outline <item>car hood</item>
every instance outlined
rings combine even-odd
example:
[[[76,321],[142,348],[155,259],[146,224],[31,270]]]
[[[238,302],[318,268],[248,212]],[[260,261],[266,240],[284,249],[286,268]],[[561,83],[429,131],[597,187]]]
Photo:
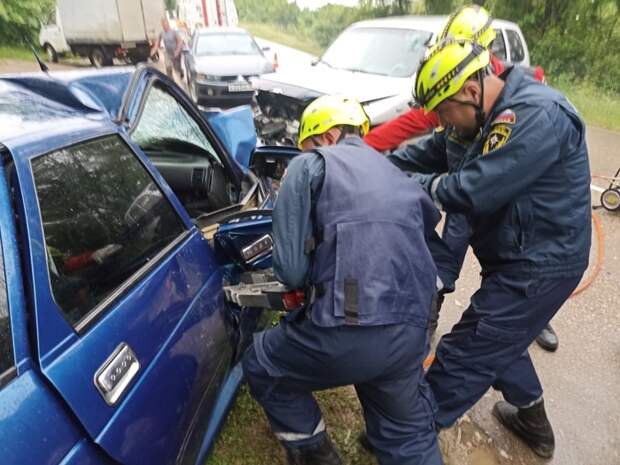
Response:
[[[411,78],[399,78],[366,73],[335,69],[322,65],[317,65],[294,71],[283,71],[265,75],[255,81],[258,89],[284,94],[301,99],[326,94],[345,94],[358,99],[361,103],[365,103],[397,95],[411,94]]]
[[[264,56],[256,55],[249,56],[247,55],[229,55],[225,56],[208,56],[194,57],[194,68],[196,72],[203,74],[219,76],[230,76],[241,75],[245,76],[258,75],[265,73],[268,65],[271,65]]]

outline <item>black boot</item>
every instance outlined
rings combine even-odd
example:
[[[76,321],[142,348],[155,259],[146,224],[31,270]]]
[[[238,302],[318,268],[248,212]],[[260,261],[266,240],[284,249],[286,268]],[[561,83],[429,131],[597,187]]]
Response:
[[[546,326],[536,338],[536,341],[540,347],[547,351],[554,352],[557,350],[559,343],[558,337],[552,327],[548,323]]]
[[[287,461],[288,465],[343,465],[343,463],[331,441],[327,435],[326,435],[320,443],[311,446],[292,448],[286,448],[287,454]]]
[[[500,401],[496,403],[493,409],[493,413],[502,424],[518,436],[539,456],[547,459],[553,456],[555,445],[553,430],[545,412],[544,403],[542,400],[529,408],[518,408],[504,401]]]

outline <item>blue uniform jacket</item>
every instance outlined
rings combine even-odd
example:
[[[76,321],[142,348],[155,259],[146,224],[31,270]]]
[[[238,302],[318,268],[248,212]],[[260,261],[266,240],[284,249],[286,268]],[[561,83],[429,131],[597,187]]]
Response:
[[[438,178],[436,174],[422,175],[419,179],[445,211],[466,213],[473,230],[471,244],[485,272],[501,270],[524,275],[544,274],[549,277],[577,277],[587,268],[591,237],[590,171],[585,136],[585,126],[574,107],[557,91],[534,80],[518,68],[511,68],[502,77],[507,82],[478,137],[468,148],[456,142],[453,130],[439,131],[391,155],[391,160],[404,170],[422,173],[444,173],[457,164],[456,171]]]
[[[325,174],[324,159],[316,153],[310,152],[296,157],[290,163],[280,189],[273,213],[273,229],[274,241],[273,264],[274,270],[279,280],[291,288],[304,288],[310,265],[309,257],[304,250],[306,240],[313,236],[312,210],[318,199]],[[426,233],[428,247],[437,267],[438,275],[446,292],[452,291],[458,274],[456,262],[450,250],[434,230],[435,224],[429,224]],[[347,137],[340,144],[360,145],[365,143],[358,137]],[[377,156],[381,156],[377,151]]]

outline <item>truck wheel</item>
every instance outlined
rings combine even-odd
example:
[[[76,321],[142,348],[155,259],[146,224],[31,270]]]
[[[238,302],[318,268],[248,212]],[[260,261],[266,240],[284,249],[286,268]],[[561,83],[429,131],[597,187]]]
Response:
[[[51,44],[47,43],[46,43],[44,47],[46,53],[48,58],[48,61],[55,63],[59,62],[58,61],[58,55],[54,48]]]
[[[601,203],[606,210],[610,211],[614,211],[620,209],[620,190],[618,189],[609,188],[604,191],[601,195]]]
[[[100,47],[96,47],[90,51],[89,58],[91,63],[94,67],[99,68],[112,65],[112,59],[107,57],[104,50]]]

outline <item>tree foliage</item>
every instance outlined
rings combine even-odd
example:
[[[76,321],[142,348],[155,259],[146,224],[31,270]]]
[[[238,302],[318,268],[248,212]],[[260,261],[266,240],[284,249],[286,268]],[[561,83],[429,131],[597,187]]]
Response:
[[[24,38],[36,42],[35,38],[40,28],[41,21],[51,12],[54,5],[54,0],[0,0],[0,45],[14,45],[24,43]]]
[[[314,11],[300,9],[294,2],[290,3],[286,0],[236,0],[241,20],[271,24],[312,41],[324,48],[332,42],[342,30],[353,22],[365,19],[404,14],[448,14],[464,4],[475,3],[489,8],[495,17],[513,21],[520,25],[528,43],[532,63],[543,66],[551,78],[561,75],[570,79],[587,80],[603,89],[620,93],[620,0],[387,0],[360,0],[357,8],[329,4]]]

